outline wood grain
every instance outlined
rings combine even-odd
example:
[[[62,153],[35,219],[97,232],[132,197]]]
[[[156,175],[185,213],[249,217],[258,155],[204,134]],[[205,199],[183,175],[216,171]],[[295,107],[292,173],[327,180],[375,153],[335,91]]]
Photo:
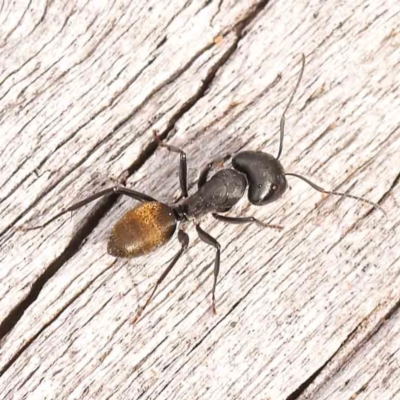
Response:
[[[0,391],[5,399],[299,399],[400,398],[399,362],[400,206],[400,94],[400,5],[395,1],[303,1],[296,2],[264,1],[123,2],[34,2],[27,8],[22,1],[0,5],[1,62],[0,67],[0,335]],[[108,197],[38,231],[21,232],[14,228],[23,224],[41,223],[67,205],[107,186],[126,172],[128,186],[170,203],[179,198],[178,157],[155,143],[152,130],[157,130],[167,142],[185,149],[189,164],[190,191],[194,191],[199,169],[218,155],[249,149],[278,152],[279,120],[298,76],[302,52],[307,62],[301,86],[287,115],[285,143],[281,160],[287,171],[305,175],[325,188],[347,191],[379,203],[388,216],[350,199],[322,195],[295,178],[289,178],[290,188],[281,200],[264,207],[250,207],[245,199],[229,215],[252,215],[264,221],[285,226],[281,233],[251,225],[234,227],[205,217],[201,226],[222,244],[222,264],[217,290],[217,316],[212,316],[210,295],[214,250],[200,242],[192,225],[186,227],[192,243],[136,326],[131,319],[179,245],[175,239],[151,256],[125,261],[107,255],[104,243],[109,229],[133,204],[131,199]]]

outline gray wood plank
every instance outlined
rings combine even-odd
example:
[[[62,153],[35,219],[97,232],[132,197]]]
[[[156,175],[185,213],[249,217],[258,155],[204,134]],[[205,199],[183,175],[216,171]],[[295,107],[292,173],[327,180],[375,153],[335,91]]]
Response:
[[[358,361],[357,345],[373,343],[375,328],[392,329],[383,321],[399,305],[399,253],[400,101],[397,89],[400,75],[399,4],[392,2],[359,2],[269,2],[146,3],[146,7],[113,2],[109,10],[96,9],[96,3],[69,5],[51,4],[35,29],[21,21],[21,29],[5,28],[3,52],[7,72],[1,73],[1,139],[2,169],[0,307],[4,328],[0,351],[1,391],[8,398],[55,398],[294,399],[314,393],[320,398],[341,385],[340,365]],[[236,208],[236,215],[250,215],[286,227],[281,233],[252,226],[229,226],[205,217],[202,227],[219,240],[223,249],[221,271],[217,289],[217,316],[210,313],[213,251],[198,240],[192,225],[187,228],[192,243],[136,326],[131,323],[137,308],[179,246],[175,240],[148,257],[126,261],[107,256],[104,244],[109,227],[134,203],[123,198],[88,207],[37,232],[18,232],[12,228],[33,218],[42,221],[75,200],[93,192],[128,169],[131,174],[126,185],[168,202],[178,198],[177,156],[155,146],[151,132],[157,128],[169,142],[186,150],[193,184],[200,168],[216,156],[245,148],[277,153],[280,118],[298,76],[302,51],[308,59],[301,87],[288,114],[282,162],[288,172],[302,173],[324,187],[351,192],[380,203],[389,217],[352,200],[324,196],[294,178],[282,200],[265,207],[249,207],[245,200]],[[371,398],[380,394],[380,385],[369,387]],[[390,382],[391,395],[399,384],[396,374]],[[335,391],[335,399],[348,398],[348,391]],[[378,352],[382,366],[391,352]],[[400,337],[394,328],[391,342]],[[363,335],[359,333],[366,323],[369,328]],[[381,335],[382,348],[390,348]]]

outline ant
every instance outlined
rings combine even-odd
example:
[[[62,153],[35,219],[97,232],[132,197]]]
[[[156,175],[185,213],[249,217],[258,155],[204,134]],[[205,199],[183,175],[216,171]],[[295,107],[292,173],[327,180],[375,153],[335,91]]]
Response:
[[[121,186],[117,186],[100,191],[62,210],[42,225],[22,229],[27,230],[43,228],[66,213],[77,209],[101,197],[113,194],[125,195],[142,203],[127,211],[113,227],[109,235],[107,250],[110,255],[120,258],[132,258],[148,254],[169,241],[180,223],[192,220],[195,224],[196,230],[201,240],[215,249],[214,276],[212,291],[212,312],[216,314],[215,293],[220,266],[220,245],[218,241],[202,229],[197,218],[210,212],[214,218],[227,223],[238,224],[254,223],[262,227],[282,229],[282,226],[266,224],[253,217],[236,217],[220,215],[230,210],[246,193],[251,204],[258,206],[266,205],[280,198],[287,188],[286,176],[294,176],[304,181],[316,190],[323,193],[356,199],[379,209],[385,214],[384,210],[378,205],[366,199],[345,193],[325,190],[302,176],[292,173],[286,173],[279,159],[282,154],[285,123],[285,114],[290,106],[301,81],[305,66],[305,57],[302,53],[302,64],[298,80],[280,120],[280,140],[278,153],[276,157],[260,151],[244,151],[215,160],[207,164],[201,172],[197,182],[198,190],[189,197],[187,178],[187,162],[185,152],[180,148],[164,143],[154,131],[155,138],[160,146],[180,155],[179,180],[183,199],[173,206],[162,203],[150,196]],[[181,247],[157,281],[144,305],[139,308],[132,323],[136,323],[153,297],[157,289],[177,262],[189,244],[189,238],[183,227],[179,227],[177,236]],[[221,169],[208,179],[211,169],[222,164],[232,157],[232,168]]]

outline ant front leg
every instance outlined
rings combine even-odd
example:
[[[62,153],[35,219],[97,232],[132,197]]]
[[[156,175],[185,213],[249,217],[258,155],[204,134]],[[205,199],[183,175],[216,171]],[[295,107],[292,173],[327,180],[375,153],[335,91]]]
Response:
[[[213,213],[213,217],[218,220],[224,222],[234,224],[239,224],[254,223],[261,227],[266,228],[270,228],[280,230],[284,229],[283,228],[283,227],[279,225],[267,224],[253,217],[234,217],[224,216],[219,214]]]
[[[207,181],[209,172],[210,172],[213,167],[218,166],[223,166],[224,162],[226,162],[230,157],[231,159],[231,154],[228,154],[220,158],[214,160],[209,163],[201,170],[200,175],[198,181],[198,188],[200,189]]]
[[[160,147],[164,147],[168,149],[168,150],[172,152],[179,153],[180,156],[179,178],[182,195],[184,198],[188,198],[187,179],[187,162],[186,153],[178,147],[164,143],[162,139],[158,135],[156,131],[153,132],[155,139]]]

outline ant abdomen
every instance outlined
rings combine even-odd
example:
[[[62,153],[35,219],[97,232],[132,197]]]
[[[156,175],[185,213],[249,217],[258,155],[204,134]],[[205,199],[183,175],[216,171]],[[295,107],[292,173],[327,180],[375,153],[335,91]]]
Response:
[[[123,258],[132,258],[148,254],[166,243],[173,235],[176,229],[177,222],[174,211],[168,206],[162,203],[156,202],[148,202],[139,205],[126,212],[114,226],[111,231],[108,241],[107,252],[113,256]]]
[[[232,160],[232,164],[235,169],[245,174],[249,183],[248,198],[251,203],[255,205],[264,205],[274,201],[281,197],[287,188],[287,183],[284,170],[279,160],[275,158],[271,155],[263,152],[251,151],[244,151],[235,155]]]

